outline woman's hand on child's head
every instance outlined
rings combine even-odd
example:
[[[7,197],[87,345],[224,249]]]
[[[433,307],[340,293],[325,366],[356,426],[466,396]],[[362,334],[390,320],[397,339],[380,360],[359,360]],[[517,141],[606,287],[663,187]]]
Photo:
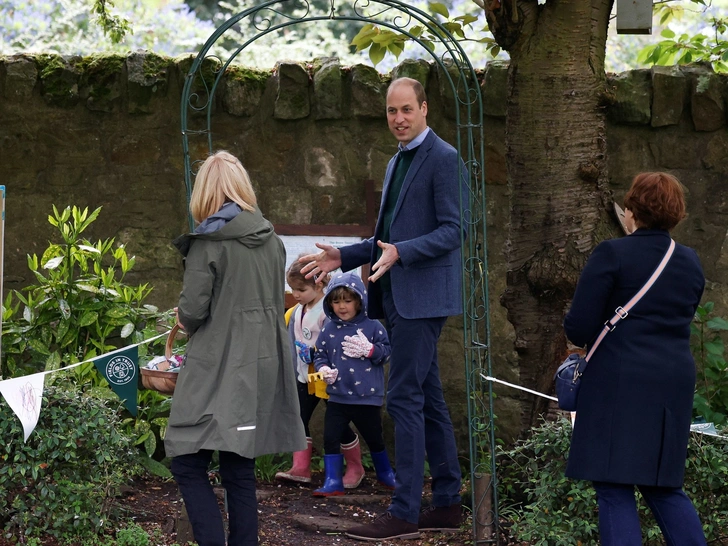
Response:
[[[338,375],[338,369],[333,369],[325,365],[320,367],[318,371],[322,374],[325,382],[329,385],[333,384],[335,382]]]

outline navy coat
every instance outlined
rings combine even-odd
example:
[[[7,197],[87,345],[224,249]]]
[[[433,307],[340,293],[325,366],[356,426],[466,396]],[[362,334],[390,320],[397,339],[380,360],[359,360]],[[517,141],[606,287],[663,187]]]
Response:
[[[391,221],[389,242],[397,247],[401,261],[390,269],[392,294],[398,314],[407,319],[413,319],[452,316],[462,313],[462,286],[460,196],[467,209],[468,197],[465,168],[461,161],[462,182],[458,183],[458,155],[456,150],[430,130],[415,155],[406,175]],[[383,226],[381,212],[375,230],[375,236],[359,243],[341,248],[342,270],[346,271],[367,263],[374,264],[377,259],[377,240],[381,238]],[[369,295],[368,314],[370,318],[384,318],[379,282],[368,284]],[[396,161],[396,156],[389,162],[385,176],[382,198],[382,209],[386,201]]]
[[[695,365],[689,346],[691,322],[702,295],[705,281],[698,257],[692,249],[678,244],[663,273],[647,293],[597,348],[583,377],[566,474],[570,478],[616,483],[670,487],[682,487],[696,376]],[[567,337],[578,346],[592,343],[606,321],[613,316],[616,307],[626,304],[648,279],[663,257],[670,243],[668,231],[639,229],[629,236],[603,242],[597,246],[582,272],[571,307],[564,324]]]

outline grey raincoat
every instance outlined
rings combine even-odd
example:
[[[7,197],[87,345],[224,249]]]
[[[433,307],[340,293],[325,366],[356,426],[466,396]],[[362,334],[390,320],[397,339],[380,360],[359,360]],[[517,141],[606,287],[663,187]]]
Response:
[[[179,373],[165,439],[166,454],[171,457],[198,452],[203,449],[228,451],[250,458],[270,453],[290,452],[305,449],[306,441],[299,409],[295,376],[290,365],[290,345],[284,321],[284,283],[285,249],[270,224],[257,209],[253,212],[242,211],[231,203],[204,222],[195,233],[181,236],[173,242],[186,259],[183,287],[178,308],[179,320],[190,337],[187,347],[185,365]]]

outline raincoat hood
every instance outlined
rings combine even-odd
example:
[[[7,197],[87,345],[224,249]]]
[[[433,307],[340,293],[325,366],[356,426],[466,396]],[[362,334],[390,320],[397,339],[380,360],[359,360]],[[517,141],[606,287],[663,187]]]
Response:
[[[361,322],[368,318],[367,313],[367,291],[363,282],[359,275],[354,271],[344,273],[338,272],[333,275],[325,290],[323,308],[326,315],[332,322],[339,324],[353,324]],[[344,286],[356,293],[361,299],[361,310],[352,321],[343,321],[338,317],[329,304],[327,296],[331,291],[340,286]]]
[[[172,242],[184,257],[188,254],[191,242],[195,239],[218,241],[227,240],[236,240],[248,248],[254,248],[264,244],[275,234],[272,224],[264,218],[258,208],[251,212],[242,210],[236,203],[225,203],[217,212],[206,219],[198,226],[195,232],[182,235]]]

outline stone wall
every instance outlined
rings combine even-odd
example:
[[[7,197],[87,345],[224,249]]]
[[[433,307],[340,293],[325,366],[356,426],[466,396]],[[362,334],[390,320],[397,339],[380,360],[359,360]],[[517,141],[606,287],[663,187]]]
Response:
[[[182,274],[180,260],[169,242],[187,227],[180,124],[180,102],[184,77],[193,59],[168,59],[137,53],[127,57],[71,58],[15,56],[0,59],[0,159],[6,191],[5,290],[19,288],[33,280],[27,269],[25,254],[42,252],[53,234],[46,219],[53,205],[104,206],[89,238],[117,237],[138,260],[129,282],[148,282],[155,287],[150,300],[164,308],[175,306]],[[386,126],[384,94],[389,75],[381,76],[368,66],[341,67],[336,59],[324,59],[309,63],[281,63],[272,73],[235,69],[225,79],[216,99],[213,118],[213,144],[239,156],[250,172],[264,215],[277,224],[366,224],[364,181],[374,179],[378,203],[385,166],[397,147]],[[611,76],[608,136],[610,179],[616,200],[621,200],[635,173],[645,170],[669,170],[678,176],[688,189],[689,218],[674,231],[675,239],[697,249],[709,283],[705,300],[716,301],[719,312],[728,315],[728,185],[728,135],[725,128],[726,79],[699,67],[635,71]],[[512,331],[498,300],[505,287],[504,245],[509,221],[505,163],[506,64],[491,62],[481,74],[484,100],[491,326],[495,375],[510,378],[518,377]],[[467,451],[467,420],[460,317],[449,320],[440,345],[444,383],[462,450]],[[429,97],[429,123],[444,139],[453,141],[456,127],[436,70],[426,63],[407,61],[393,71],[425,81]],[[517,432],[519,411],[516,393],[502,391],[497,403],[500,433],[509,438]],[[205,157],[207,139],[191,139],[192,157]]]

